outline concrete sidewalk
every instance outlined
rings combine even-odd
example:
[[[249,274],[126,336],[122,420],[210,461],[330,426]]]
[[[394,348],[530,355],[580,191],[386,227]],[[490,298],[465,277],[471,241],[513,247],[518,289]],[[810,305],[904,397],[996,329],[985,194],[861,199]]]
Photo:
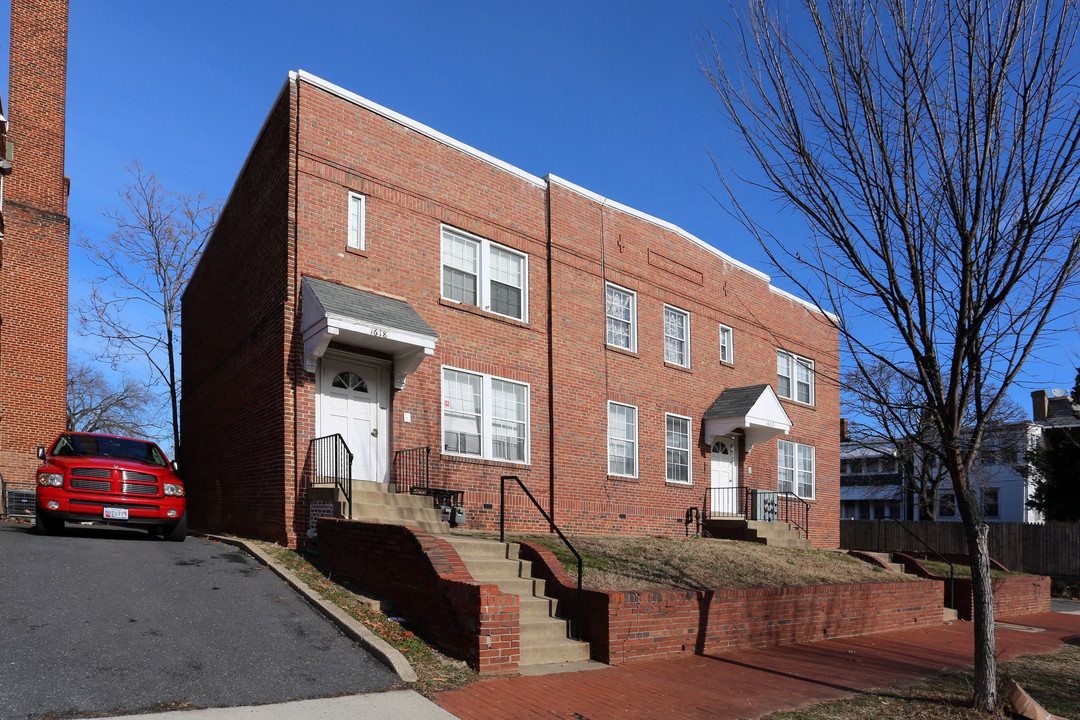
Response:
[[[929,628],[754,650],[633,663],[586,672],[484,680],[462,689],[437,695],[436,703],[464,720],[502,720],[508,718],[554,718],[600,720],[611,718],[757,718],[773,711],[793,709],[815,702],[845,697],[875,688],[901,686],[972,665],[973,635],[971,623],[955,622]],[[1024,654],[1053,652],[1066,644],[1080,645],[1080,614],[1048,613],[999,619],[997,634],[998,659],[1004,661]]]
[[[410,689],[341,697],[298,701],[269,705],[192,710],[102,718],[97,720],[340,720],[345,717],[351,720],[381,720],[385,718],[407,718],[411,720],[453,720],[454,716]]]

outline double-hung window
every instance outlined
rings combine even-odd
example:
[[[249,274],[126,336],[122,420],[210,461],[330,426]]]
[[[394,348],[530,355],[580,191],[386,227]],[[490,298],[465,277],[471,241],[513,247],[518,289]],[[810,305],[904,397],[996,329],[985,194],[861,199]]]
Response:
[[[689,418],[671,414],[666,414],[666,480],[669,482],[687,484],[691,484],[690,455],[690,432],[691,422]]]
[[[664,322],[665,362],[685,367],[690,367],[690,316],[687,312],[671,306],[664,306]]]
[[[366,200],[365,196],[350,192],[348,199],[348,226],[347,247],[358,250],[364,250],[366,242],[365,237],[365,212]]]
[[[778,396],[807,404],[814,404],[814,364],[812,360],[780,350],[777,354],[777,392]]]
[[[637,477],[638,416],[636,407],[614,402],[608,402],[608,475],[630,477]]]
[[[981,489],[981,493],[983,514],[984,518],[995,518],[999,517],[1000,508],[999,503],[999,489],[995,487]]]
[[[721,324],[719,327],[719,351],[721,363],[733,363],[733,331],[731,327]]]
[[[636,353],[636,294],[631,291],[609,283],[606,287],[605,311],[606,315],[606,339],[607,345]]]
[[[445,227],[442,230],[442,296],[448,300],[478,307],[496,314],[527,322],[528,274],[528,256],[479,237]]]
[[[782,440],[778,444],[778,490],[782,492],[790,492],[803,499],[813,499],[815,494],[815,447]]]
[[[529,386],[493,376],[444,367],[442,388],[443,410],[442,417],[443,439],[443,452],[450,454],[473,456],[489,459],[524,463],[528,462],[529,412]]]

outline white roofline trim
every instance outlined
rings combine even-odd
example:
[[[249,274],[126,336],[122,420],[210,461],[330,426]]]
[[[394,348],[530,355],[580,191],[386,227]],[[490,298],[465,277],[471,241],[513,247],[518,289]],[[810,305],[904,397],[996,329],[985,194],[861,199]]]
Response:
[[[799,297],[791,293],[770,284],[769,288],[771,292],[782,296],[792,301],[803,305],[813,312],[821,313],[834,323],[839,324],[839,317],[832,313],[819,307],[814,303]]]
[[[733,258],[712,245],[698,238],[674,224],[612,200],[573,183],[553,174],[549,173],[546,178],[549,182],[563,186],[600,204],[617,210],[672,232],[720,258],[726,262],[735,266],[767,282],[771,281],[769,275]]]
[[[347,101],[360,106],[426,136],[500,169],[545,190],[547,185],[543,179],[472,147],[423,124],[312,74],[302,70],[290,72],[290,78],[303,80]]]

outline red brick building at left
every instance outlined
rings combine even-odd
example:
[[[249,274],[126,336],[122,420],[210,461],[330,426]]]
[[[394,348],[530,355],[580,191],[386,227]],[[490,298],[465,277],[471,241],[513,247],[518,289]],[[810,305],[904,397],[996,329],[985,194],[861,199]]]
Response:
[[[68,7],[67,0],[11,0],[9,87],[4,99],[0,149],[0,285],[0,473],[7,485],[31,485],[37,465],[35,449],[64,428],[66,412],[67,327],[69,220],[67,214],[68,180],[64,174]]]

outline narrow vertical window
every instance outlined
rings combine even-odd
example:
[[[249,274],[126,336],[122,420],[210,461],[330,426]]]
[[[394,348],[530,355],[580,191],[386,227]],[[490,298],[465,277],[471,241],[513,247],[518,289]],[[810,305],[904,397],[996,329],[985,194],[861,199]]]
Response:
[[[492,458],[517,462],[525,462],[527,403],[527,393],[524,385],[495,378],[491,378],[492,409]]]
[[[690,367],[690,317],[688,312],[669,306],[664,307],[665,362],[685,367]]]
[[[690,484],[691,480],[689,459],[690,453],[690,419],[681,416],[666,414],[666,478],[668,482]]]
[[[727,326],[722,324],[719,327],[719,338],[720,360],[724,363],[733,363],[733,329]]]
[[[985,518],[999,518],[999,488],[985,488],[981,491],[982,499],[982,504],[983,514]]]
[[[633,292],[608,283],[606,287],[606,297],[605,308],[607,321],[606,328],[606,341],[608,345],[631,351],[636,351],[636,296]]]
[[[524,257],[493,245],[490,249],[490,310],[498,314],[518,319],[524,319],[522,298],[524,285]]]
[[[348,212],[348,228],[347,247],[364,251],[366,242],[365,237],[365,215],[366,197],[355,193],[349,193]]]
[[[463,236],[444,230],[442,238],[443,288],[443,297],[458,302],[471,305],[478,305],[478,282],[479,266],[478,257],[479,243]]]
[[[815,492],[815,447],[781,440],[778,444],[778,491],[783,492],[788,492],[805,499],[813,499]]]
[[[609,402],[608,407],[608,474],[618,476],[637,477],[637,407]]]

